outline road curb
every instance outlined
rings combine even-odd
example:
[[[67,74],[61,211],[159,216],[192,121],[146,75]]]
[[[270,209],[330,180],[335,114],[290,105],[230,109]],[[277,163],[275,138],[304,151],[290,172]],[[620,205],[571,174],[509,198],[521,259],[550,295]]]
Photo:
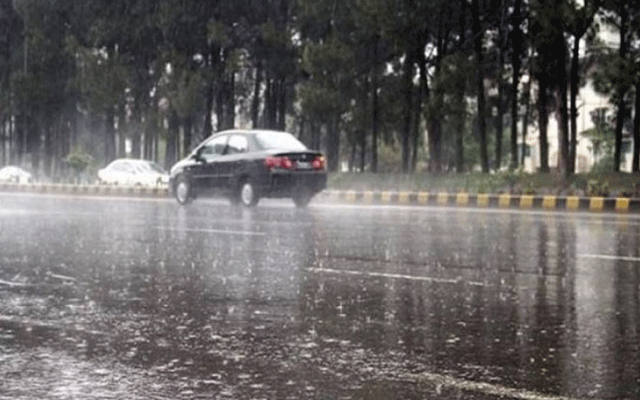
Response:
[[[533,210],[583,211],[602,212],[635,213],[640,212],[640,198],[581,197],[575,196],[533,195],[451,193],[376,191],[347,191],[327,190],[321,195],[326,199],[342,202],[364,204],[432,206],[449,206],[464,207]]]
[[[386,191],[360,191],[326,190],[317,196],[322,199],[346,203],[361,204],[421,206],[444,206],[531,210],[612,212],[623,213],[640,213],[640,198],[583,197],[573,196],[538,195],[492,194],[449,193]],[[30,184],[0,183],[0,192],[13,192],[51,194],[64,194],[106,196],[147,197],[164,198],[170,195],[168,187],[115,186],[105,185],[43,184]]]
[[[76,195],[111,196],[146,197],[167,197],[169,193],[168,187],[115,186],[101,185],[84,185],[62,184],[27,184],[5,183],[0,183],[0,191],[7,192],[37,193],[42,194],[72,194]]]

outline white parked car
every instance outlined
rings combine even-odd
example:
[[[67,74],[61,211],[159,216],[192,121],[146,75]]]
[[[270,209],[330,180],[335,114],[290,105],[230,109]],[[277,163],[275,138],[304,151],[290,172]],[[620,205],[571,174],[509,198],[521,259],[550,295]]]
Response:
[[[160,186],[167,185],[169,180],[168,173],[159,165],[153,161],[137,159],[121,158],[113,161],[104,168],[98,171],[98,179],[100,184],[109,184],[127,186]]]
[[[32,174],[16,166],[6,166],[0,169],[0,182],[21,183],[21,184],[28,183],[32,183]]]

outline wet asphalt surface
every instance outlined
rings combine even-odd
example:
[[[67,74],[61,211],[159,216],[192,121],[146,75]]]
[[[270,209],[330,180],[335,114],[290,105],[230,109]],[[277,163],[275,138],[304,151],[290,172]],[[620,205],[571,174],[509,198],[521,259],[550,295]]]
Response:
[[[446,208],[361,207],[315,202],[303,211],[284,201],[264,201],[255,209],[236,208],[221,200],[202,200],[181,208],[173,200],[56,197],[0,193],[0,399],[483,399],[506,398],[549,399],[623,399],[640,397],[640,218],[630,215],[547,213]]]

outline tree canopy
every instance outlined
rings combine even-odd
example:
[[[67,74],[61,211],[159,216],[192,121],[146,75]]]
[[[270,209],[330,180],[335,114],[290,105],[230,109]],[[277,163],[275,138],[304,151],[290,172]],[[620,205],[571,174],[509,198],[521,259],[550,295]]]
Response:
[[[238,2],[219,0],[49,0],[0,0],[0,164],[19,163],[56,180],[70,174],[68,156],[85,153],[98,167],[121,155],[157,160],[168,167],[187,152],[192,145],[217,130],[234,127],[265,128],[293,131],[309,146],[326,152],[330,170],[385,171],[389,170],[441,172],[517,168],[524,162],[520,153],[530,125],[537,126],[541,170],[556,168],[565,175],[575,172],[578,110],[576,96],[587,79],[612,103],[611,129],[597,129],[612,136],[613,169],[620,170],[623,137],[630,133],[634,144],[633,170],[638,172],[640,161],[640,1],[595,0],[413,0],[249,0]],[[547,127],[552,119],[558,123],[558,165],[550,165]],[[614,43],[598,40],[597,31],[613,32]]]

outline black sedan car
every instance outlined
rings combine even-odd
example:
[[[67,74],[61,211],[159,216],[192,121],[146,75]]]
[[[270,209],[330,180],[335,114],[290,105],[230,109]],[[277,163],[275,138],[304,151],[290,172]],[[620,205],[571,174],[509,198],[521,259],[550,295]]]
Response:
[[[291,198],[298,207],[305,207],[315,194],[323,190],[326,186],[327,178],[325,158],[321,152],[310,150],[290,133],[266,130],[229,130],[212,135],[194,149],[189,156],[175,164],[170,171],[170,187],[179,204],[186,204],[201,195],[222,195],[227,197],[235,204],[240,203],[248,207],[256,205],[261,198]]]

